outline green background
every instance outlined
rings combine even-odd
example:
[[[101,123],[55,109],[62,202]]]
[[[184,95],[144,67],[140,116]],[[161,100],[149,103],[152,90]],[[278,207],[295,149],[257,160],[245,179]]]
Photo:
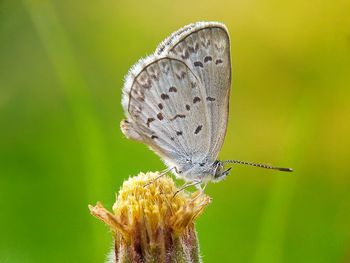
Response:
[[[165,169],[158,157],[143,145],[125,139],[118,128],[123,115],[120,102],[123,79],[130,66],[141,57],[151,53],[159,42],[172,32],[189,23],[201,20],[223,21],[229,29],[232,43],[233,80],[229,123],[226,139],[220,155],[220,159],[239,159],[293,167],[296,172],[288,174],[249,167],[235,166],[225,182],[209,185],[206,192],[214,199],[197,223],[204,262],[276,263],[283,262],[350,262],[350,173],[349,169],[350,135],[350,2],[346,0],[326,1],[289,0],[285,1],[264,0],[228,1],[126,1],[111,0],[99,1],[65,0],[0,0],[0,262],[97,262],[102,262],[112,243],[108,228],[90,215],[87,206],[99,200],[109,209],[114,201],[114,195],[124,179],[141,171]]]

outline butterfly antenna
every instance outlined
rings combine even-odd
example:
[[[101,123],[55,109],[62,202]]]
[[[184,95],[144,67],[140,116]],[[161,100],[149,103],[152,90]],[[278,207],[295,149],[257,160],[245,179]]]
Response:
[[[235,160],[227,160],[222,162],[223,164],[227,163],[240,164],[252,166],[268,169],[279,170],[277,171],[292,172],[293,170],[294,169],[290,168],[274,167],[269,165],[263,164],[252,163],[250,162]]]

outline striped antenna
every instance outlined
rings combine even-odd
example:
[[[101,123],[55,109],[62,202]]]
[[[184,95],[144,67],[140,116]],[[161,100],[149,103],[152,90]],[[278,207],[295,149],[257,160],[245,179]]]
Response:
[[[263,164],[252,163],[250,162],[235,160],[227,160],[222,162],[223,164],[227,163],[240,164],[252,166],[268,169],[279,170],[277,171],[292,172],[293,170],[294,169],[290,168],[274,167],[269,165]]]

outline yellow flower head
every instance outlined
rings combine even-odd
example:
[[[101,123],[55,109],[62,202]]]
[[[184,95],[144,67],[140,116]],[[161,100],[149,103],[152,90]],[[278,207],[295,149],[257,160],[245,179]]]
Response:
[[[204,208],[209,204],[210,198],[203,194],[196,193],[192,195],[185,191],[181,191],[175,195],[178,190],[174,182],[170,177],[165,176],[159,177],[159,173],[148,172],[147,174],[142,173],[125,181],[122,186],[117,196],[115,204],[113,206],[113,213],[108,212],[101,204],[89,207],[92,214],[104,221],[113,230],[116,244],[116,258],[126,257],[131,258],[136,256],[141,258],[147,262],[147,258],[161,262],[171,255],[171,249],[173,249],[175,259],[182,255],[188,257],[187,262],[193,262],[191,257],[198,257],[198,247],[196,234],[194,230],[194,220],[202,213]]]

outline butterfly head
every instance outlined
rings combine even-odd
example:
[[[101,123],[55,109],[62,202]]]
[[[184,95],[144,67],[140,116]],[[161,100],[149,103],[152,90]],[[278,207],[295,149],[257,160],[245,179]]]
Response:
[[[214,162],[213,167],[214,169],[212,182],[217,182],[223,180],[229,173],[232,167],[225,169],[224,164],[224,162],[218,160]]]

